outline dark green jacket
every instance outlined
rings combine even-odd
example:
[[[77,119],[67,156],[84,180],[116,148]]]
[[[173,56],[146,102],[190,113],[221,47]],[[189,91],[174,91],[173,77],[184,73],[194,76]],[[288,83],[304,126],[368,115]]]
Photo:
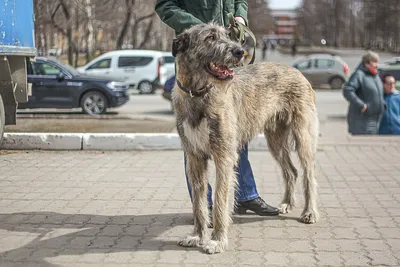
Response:
[[[378,73],[375,77],[368,72],[363,63],[361,63],[344,86],[343,91],[344,98],[349,102],[349,106],[347,118],[348,124],[348,131],[352,134],[378,134],[379,124],[384,111],[384,100],[383,85]],[[367,105],[367,109],[363,114],[361,111],[365,103]]]
[[[228,25],[227,13],[231,13],[236,17],[242,17],[248,25],[247,15],[248,9],[247,0],[157,0],[156,3],[155,10],[162,21],[174,30],[176,35],[178,35],[188,28],[196,24],[203,23],[207,23],[213,21],[224,26]]]

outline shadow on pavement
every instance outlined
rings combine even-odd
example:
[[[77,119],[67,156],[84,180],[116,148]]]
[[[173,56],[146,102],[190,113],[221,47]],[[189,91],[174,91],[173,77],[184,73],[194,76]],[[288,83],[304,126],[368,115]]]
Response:
[[[147,111],[141,112],[141,114],[148,115],[169,115],[173,116],[174,112],[173,114],[172,110],[160,110],[156,111]]]
[[[328,115],[327,118],[329,120],[335,120],[342,121],[346,120],[347,116],[345,115]]]
[[[65,214],[49,212],[25,212],[23,213],[0,214],[0,229],[13,232],[9,235],[18,235],[29,241],[23,246],[6,251],[0,253],[0,267],[12,262],[32,262],[42,267],[55,267],[59,265],[48,262],[46,258],[61,256],[90,254],[95,253],[105,254],[119,252],[158,251],[165,250],[192,250],[201,248],[184,248],[177,245],[176,240],[191,232],[192,213],[155,214],[134,216],[130,215],[107,216],[103,215],[79,214]],[[233,216],[234,224],[241,224],[269,220],[298,220],[297,217],[280,216],[274,217],[246,216]],[[38,235],[35,237],[29,234],[25,237],[14,232],[25,232]],[[3,249],[7,247],[7,241],[4,237],[0,242],[4,242]]]
[[[91,115],[85,114],[80,111],[24,111],[18,110],[17,115],[76,115],[89,116],[93,116]],[[116,115],[119,113],[116,111],[108,111],[105,113],[99,115]]]

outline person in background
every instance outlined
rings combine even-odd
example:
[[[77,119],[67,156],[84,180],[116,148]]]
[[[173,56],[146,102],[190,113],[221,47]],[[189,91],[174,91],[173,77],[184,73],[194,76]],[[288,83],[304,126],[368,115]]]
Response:
[[[383,87],[382,82],[378,74],[378,70],[377,65],[380,57],[375,53],[370,51],[362,56],[362,61],[343,88],[343,96],[349,103],[347,118],[348,128],[348,132],[353,135],[369,135],[378,134],[379,126],[384,110]]]
[[[291,48],[292,50],[292,56],[295,57],[297,52],[297,46],[296,41],[293,41]]]
[[[268,47],[269,46],[268,41],[265,37],[262,41],[262,58],[265,62],[266,59]]]
[[[396,89],[395,85],[396,81],[394,77],[390,75],[384,75],[382,79],[383,80],[384,94],[384,100],[386,104],[386,109],[383,115],[380,125],[379,130],[379,134],[386,135],[400,135],[400,93]]]

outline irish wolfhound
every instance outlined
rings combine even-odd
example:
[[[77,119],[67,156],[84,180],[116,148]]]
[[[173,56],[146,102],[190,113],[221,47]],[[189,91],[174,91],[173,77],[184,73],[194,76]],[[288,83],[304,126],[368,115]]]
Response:
[[[241,147],[261,132],[265,134],[270,151],[281,167],[286,186],[285,193],[280,208],[280,213],[287,213],[293,208],[295,199],[294,194],[297,171],[290,158],[291,142],[288,140],[293,140],[302,166],[304,170],[303,180],[305,204],[301,219],[305,223],[315,223],[319,218],[316,202],[315,158],[318,134],[318,122],[314,91],[304,76],[297,70],[288,66],[272,63],[263,63],[230,69],[242,64],[244,51],[239,44],[230,40],[225,29],[214,24],[200,24],[187,29],[174,43],[173,53],[176,58],[176,85],[173,91],[173,103],[176,119],[176,124],[183,149],[187,157],[187,171],[193,194],[194,232],[178,242],[182,246],[203,246],[204,251],[211,254],[224,251],[228,243],[227,235],[230,223],[234,191],[236,184],[234,168],[238,162],[238,155]],[[213,221],[214,227],[210,241],[207,234],[208,215],[207,192],[207,165],[210,158],[214,159],[216,171],[215,205],[213,209]]]

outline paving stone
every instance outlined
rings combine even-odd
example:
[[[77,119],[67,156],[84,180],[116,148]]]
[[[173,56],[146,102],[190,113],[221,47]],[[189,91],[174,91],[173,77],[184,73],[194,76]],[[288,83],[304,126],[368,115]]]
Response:
[[[368,257],[364,254],[367,254],[363,252],[343,252],[342,251],[341,256],[344,260],[344,265],[347,266],[368,266],[370,261]]]
[[[114,152],[85,152],[51,151],[4,155],[8,162],[0,161],[1,176],[0,183],[0,266],[70,266],[74,267],[89,266],[253,266],[400,266],[400,185],[397,180],[399,171],[397,159],[398,148],[389,146],[372,148],[365,145],[339,146],[328,145],[318,152],[319,208],[321,220],[311,226],[298,222],[304,203],[300,182],[295,189],[298,197],[297,205],[291,213],[277,217],[261,217],[253,214],[233,216],[234,223],[229,231],[229,246],[223,254],[207,255],[199,248],[184,248],[177,245],[176,241],[193,231],[191,206],[183,173],[182,151]],[[269,154],[253,151],[249,155],[260,193],[273,206],[280,202],[283,192],[280,170]],[[211,181],[215,182],[215,174],[211,172]]]
[[[399,266],[400,262],[399,260],[394,257],[394,255],[392,255],[390,251],[370,251],[369,253],[369,257],[372,259],[371,264],[371,265],[376,266],[382,265],[387,266]]]
[[[290,261],[291,262],[297,266],[315,266],[315,265],[317,262],[316,258],[314,254],[315,253],[290,253],[288,257],[289,257]]]
[[[321,266],[327,265],[330,266],[341,266],[343,262],[343,258],[342,260],[341,255],[339,252],[318,252],[316,256],[318,260],[318,265]]]
[[[388,239],[387,238],[386,243],[389,245],[392,250],[396,251],[400,251],[400,239]]]
[[[295,240],[289,243],[289,245],[288,250],[291,252],[309,252],[313,250],[313,247],[310,240],[309,241],[305,241],[301,240],[299,241]]]
[[[365,246],[367,251],[385,251],[390,249],[390,248],[386,242],[385,240],[374,240],[364,239],[366,240],[361,240],[362,244]]]
[[[335,252],[333,251],[338,251],[338,247],[336,244],[335,240],[334,240],[317,239],[313,241],[313,242],[315,246],[316,251],[330,251]]]
[[[114,252],[108,253],[106,258],[104,260],[105,263],[114,263],[119,265],[120,264],[131,264],[129,263],[133,262],[133,256],[134,258],[133,252],[129,251],[116,251]]]
[[[288,266],[289,262],[289,255],[288,253],[278,252],[267,252],[265,256],[264,257],[266,261],[267,262],[265,262],[267,266],[273,265],[282,266]]]

